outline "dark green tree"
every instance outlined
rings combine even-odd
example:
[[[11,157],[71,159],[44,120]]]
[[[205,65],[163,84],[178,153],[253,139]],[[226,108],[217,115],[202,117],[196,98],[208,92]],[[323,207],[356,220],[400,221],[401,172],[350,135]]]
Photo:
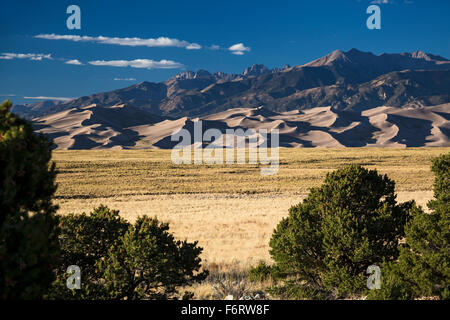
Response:
[[[110,248],[108,259],[101,263],[104,267],[106,288],[112,298],[132,300],[139,299],[164,299],[173,298],[177,292],[177,287],[186,286],[204,280],[208,273],[204,271],[200,273],[201,263],[199,256],[203,249],[197,246],[197,242],[192,243],[176,240],[168,231],[170,226],[157,220],[145,216],[138,219],[120,240],[119,246]]]
[[[107,293],[104,288],[103,278],[103,274],[100,268],[100,262],[108,259],[108,253],[110,248],[118,245],[120,236],[123,236],[131,225],[119,216],[119,211],[113,210],[101,205],[89,214],[84,213],[80,214],[70,214],[61,217],[59,222],[60,232],[59,238],[61,249],[61,254],[59,258],[59,267],[57,271],[57,279],[49,294],[50,298],[55,299],[98,299],[107,298]],[[66,283],[68,277],[67,268],[72,265],[80,267],[82,274],[82,286],[80,290],[68,290]]]
[[[71,214],[61,218],[60,226],[61,230],[60,239],[63,253],[60,260],[61,266],[58,271],[58,279],[55,283],[52,291],[51,298],[56,299],[124,299],[128,300],[145,299],[164,299],[176,297],[178,287],[190,285],[194,282],[201,281],[207,276],[207,272],[200,272],[201,260],[199,256],[202,251],[195,243],[176,241],[168,231],[168,224],[159,223],[157,219],[152,219],[145,216],[138,219],[133,225],[120,218],[119,212],[101,205],[88,215],[84,213],[80,215]],[[81,270],[81,289],[67,290],[66,281],[69,275],[65,272],[70,265],[78,265]]]
[[[418,207],[414,212],[412,220],[408,222],[406,229],[406,243],[401,247],[398,261],[385,264],[382,269],[382,282],[381,289],[371,291],[368,297],[372,299],[410,299],[436,297],[443,299],[450,299],[450,167],[450,153],[434,159],[431,169],[435,173],[434,194],[434,199],[427,204],[432,213],[427,213]]]
[[[42,135],[35,134],[32,127],[29,123],[10,112],[12,103],[8,100],[0,105],[0,298],[7,299],[42,299],[54,277],[53,269],[58,253],[57,228],[57,219],[54,214],[56,209],[51,200],[56,188],[54,163],[50,164],[51,158],[51,143]]]
[[[410,209],[414,206],[413,202],[396,204],[395,185],[386,175],[379,175],[376,170],[368,170],[358,165],[351,165],[328,174],[323,185],[313,189],[303,202],[290,208],[288,217],[282,220],[274,231],[270,242],[271,254],[279,271],[285,278],[284,284],[274,288],[272,293],[287,297],[327,299],[342,298],[358,294],[362,294],[366,291],[367,267],[371,265],[380,265],[384,261],[392,261],[398,257],[398,242],[404,235],[404,226],[409,216]]]

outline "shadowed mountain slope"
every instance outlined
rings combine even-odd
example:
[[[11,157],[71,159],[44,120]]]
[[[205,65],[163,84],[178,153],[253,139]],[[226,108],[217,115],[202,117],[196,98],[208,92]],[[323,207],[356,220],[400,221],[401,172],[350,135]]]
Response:
[[[262,106],[276,112],[280,112],[330,106],[334,109],[359,111],[381,106],[401,107],[415,105],[436,105],[450,102],[450,61],[444,58],[419,51],[408,53],[375,55],[353,49],[346,52],[337,50],[323,57],[304,65],[270,70],[262,65],[253,65],[240,74],[210,73],[204,70],[184,72],[160,83],[142,82],[125,88],[103,93],[99,93],[65,102],[53,102],[15,106],[13,111],[28,118],[46,115],[73,108],[77,108],[95,104],[99,106],[109,106],[124,104],[148,111],[152,114],[177,118],[203,116],[235,108],[252,108]]]

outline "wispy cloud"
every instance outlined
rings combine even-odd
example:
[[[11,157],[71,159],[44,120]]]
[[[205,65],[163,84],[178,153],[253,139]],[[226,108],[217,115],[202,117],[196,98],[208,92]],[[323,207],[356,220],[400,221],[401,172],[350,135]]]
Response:
[[[33,97],[27,96],[22,97],[26,99],[43,100],[50,100],[67,101],[72,100],[75,98],[62,97],[58,97],[40,96]]]
[[[373,4],[402,4],[400,3],[408,4],[412,4],[415,2],[412,0],[378,0],[371,0],[370,3]]]
[[[211,50],[219,50],[222,48],[218,45],[212,44],[214,45],[212,45],[209,47],[207,47]]]
[[[393,2],[393,0],[373,0],[369,3],[374,4],[390,4],[388,3],[392,4]]]
[[[112,80],[117,81],[136,81],[136,79],[134,78],[115,78]]]
[[[228,48],[229,52],[230,50],[232,54],[239,55],[244,55],[245,52],[249,52],[251,49],[250,47],[246,47],[243,43],[240,43],[233,45]]]
[[[44,59],[47,59],[52,60],[51,54],[43,54],[29,53],[25,54],[21,53],[3,53],[0,55],[0,59],[6,60],[19,59],[24,59],[36,61],[40,61]]]
[[[78,60],[76,59],[72,59],[74,60],[69,60],[65,62],[65,64],[76,65],[83,65],[83,63],[82,63]]]
[[[150,38],[144,39],[135,37],[133,38],[108,37],[100,36],[95,37],[89,36],[68,35],[46,34],[40,34],[35,36],[35,38],[45,39],[52,40],[65,40],[77,42],[88,42],[126,46],[132,46],[161,47],[173,47],[184,48],[190,50],[197,50],[202,48],[202,46],[196,43],[191,43],[187,41],[170,38],[166,37]]]
[[[140,68],[149,69],[173,69],[182,68],[185,66],[180,63],[174,61],[168,60],[162,59],[164,60],[157,61],[149,59],[136,59],[134,60],[112,60],[108,61],[102,60],[91,61],[87,62],[91,65],[100,66],[124,67]]]

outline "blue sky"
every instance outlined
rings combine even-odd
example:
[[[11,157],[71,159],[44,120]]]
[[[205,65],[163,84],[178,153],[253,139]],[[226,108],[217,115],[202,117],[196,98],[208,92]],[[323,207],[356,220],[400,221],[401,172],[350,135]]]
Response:
[[[142,81],[162,81],[185,70],[205,69],[211,72],[241,73],[247,66],[257,63],[265,64],[269,68],[303,64],[337,49],[346,50],[353,48],[378,54],[421,50],[450,58],[450,1],[444,0],[351,0],[267,1],[263,0],[155,1],[108,1],[82,0],[34,1],[13,0],[0,3],[0,100],[10,98],[14,103],[35,102],[48,97],[71,98],[120,88]],[[381,30],[368,30],[366,9],[372,2],[378,2],[381,9]],[[68,5],[77,4],[81,10],[81,30],[69,30],[66,25]]]

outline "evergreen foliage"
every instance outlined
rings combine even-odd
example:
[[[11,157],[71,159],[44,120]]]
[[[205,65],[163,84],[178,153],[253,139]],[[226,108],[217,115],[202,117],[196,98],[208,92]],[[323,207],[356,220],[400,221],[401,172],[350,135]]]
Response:
[[[303,202],[290,208],[288,217],[282,220],[276,228],[270,241],[271,255],[285,280],[283,285],[271,289],[273,293],[286,297],[318,299],[328,299],[345,298],[366,293],[367,267],[371,265],[380,265],[385,261],[395,261],[398,256],[398,242],[404,235],[404,227],[411,210],[415,206],[413,202],[397,204],[394,190],[395,184],[385,175],[378,174],[376,170],[368,170],[358,165],[351,165],[328,174],[322,186],[313,189]]]
[[[59,252],[57,237],[57,219],[54,215],[57,207],[53,205],[51,199],[56,189],[54,163],[50,164],[51,156],[51,143],[42,135],[34,134],[32,126],[26,121],[10,112],[12,103],[8,100],[0,105],[0,298],[7,299],[43,299],[54,277],[53,271]]]

